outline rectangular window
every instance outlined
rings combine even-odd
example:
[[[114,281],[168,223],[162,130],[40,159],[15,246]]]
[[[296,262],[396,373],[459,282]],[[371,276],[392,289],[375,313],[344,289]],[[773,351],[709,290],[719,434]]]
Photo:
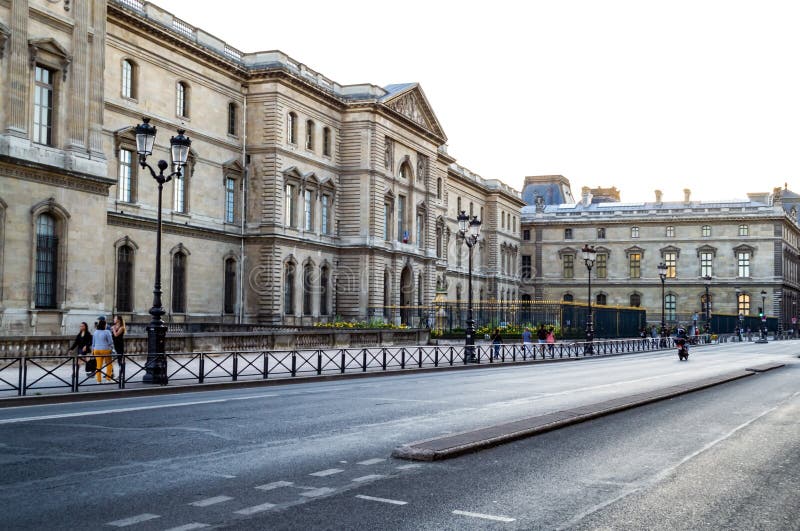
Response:
[[[640,278],[641,274],[641,253],[630,253],[629,258],[629,264],[630,278]]]
[[[738,277],[750,277],[750,252],[737,252]]]
[[[738,302],[737,306],[738,308],[738,313],[742,315],[750,315],[750,296],[746,294],[740,294],[738,298]]]
[[[235,288],[236,284],[235,280],[236,276],[236,262],[232,259],[228,259],[225,261],[224,282],[224,313],[229,314],[234,313],[235,307],[236,292]]]
[[[330,128],[326,127],[323,130],[323,156],[331,156],[331,132]]]
[[[329,234],[329,219],[330,197],[327,195],[322,195],[321,200],[321,233],[325,235]]]
[[[532,267],[531,259],[531,255],[521,255],[521,279],[530,279],[532,274],[531,265]]]
[[[523,240],[526,241],[530,241],[530,230],[526,229],[524,230],[523,231]]]
[[[185,177],[183,173],[179,176],[175,176],[174,179],[175,184],[174,187],[174,211],[180,213],[186,213],[186,196]]]
[[[424,245],[424,218],[422,213],[418,213],[416,219],[416,239],[418,248],[423,249]]]
[[[390,203],[384,203],[384,237],[386,241],[390,240],[391,236],[391,221],[392,207]]]
[[[739,225],[739,229],[738,232],[739,236],[748,236],[749,234],[749,226],[745,224],[741,224],[743,225]]]
[[[285,218],[284,222],[286,227],[295,227],[295,185],[291,184],[287,184],[285,187]]]
[[[406,197],[401,195],[398,196],[397,221],[397,235],[398,241],[401,241],[407,244],[409,236],[405,228],[406,204]]]
[[[565,229],[564,230],[564,239],[569,240],[573,239],[573,229],[571,228],[567,228]]]
[[[672,238],[675,237],[675,227],[673,226],[667,226],[666,229],[666,237]]]
[[[225,195],[225,223],[234,223],[235,217],[234,218],[235,210],[235,190],[236,182],[234,178],[228,177],[226,178]]]
[[[127,149],[120,149],[119,154],[118,185],[118,200],[124,202],[132,202],[133,198],[132,199],[133,159],[133,152]]]
[[[597,278],[607,278],[607,254],[597,254],[595,263],[596,273]]]
[[[605,239],[606,237],[606,229],[604,228],[598,228],[597,231],[597,239]]]
[[[314,146],[314,122],[310,120],[307,120],[306,125],[306,131],[305,148],[308,150],[313,150]]]
[[[677,252],[665,252],[664,255],[664,262],[667,267],[667,278],[677,278]]]
[[[309,231],[313,230],[313,192],[310,190],[304,190],[304,230]]]
[[[187,111],[186,100],[186,86],[183,82],[178,82],[176,86],[176,112],[177,116],[183,117],[187,116],[186,109]]]
[[[228,135],[236,135],[237,127],[237,108],[236,104],[232,102],[228,104]]]
[[[713,276],[713,266],[712,268],[713,260],[713,254],[710,252],[700,252],[700,258],[701,270],[700,275],[703,277],[708,277]]]
[[[574,255],[568,254],[563,255],[563,278],[574,278]]]
[[[33,142],[46,145],[53,145],[53,137],[52,133],[54,109],[54,72],[50,70],[37,65],[35,71],[34,109]]]
[[[117,250],[117,298],[116,302],[118,311],[127,312],[132,311],[132,289],[134,276],[133,265],[133,251],[130,246],[124,245]]]
[[[677,316],[676,313],[677,301],[677,297],[673,294],[669,294],[665,296],[664,308],[665,306],[665,319],[668,321],[675,321]]]
[[[631,238],[639,238],[639,227],[631,227]]]
[[[703,225],[701,228],[701,233],[702,237],[710,237],[711,235],[711,226],[709,225]]]
[[[56,283],[58,239],[51,233],[49,234],[37,234],[37,241],[36,264],[36,308],[56,308]]]

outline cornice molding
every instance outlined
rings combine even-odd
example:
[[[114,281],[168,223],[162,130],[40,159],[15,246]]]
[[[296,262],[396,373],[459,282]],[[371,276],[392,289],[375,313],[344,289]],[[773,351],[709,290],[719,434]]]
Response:
[[[207,228],[179,224],[167,221],[163,221],[162,226],[163,233],[215,241],[225,243],[238,244],[241,240],[241,236]],[[157,221],[153,219],[110,211],[107,214],[107,222],[109,226],[123,227],[151,231],[155,231],[157,227]]]
[[[108,195],[110,186],[115,185],[117,180],[55,168],[32,162],[13,158],[0,154],[0,174],[6,177],[75,190],[106,196]]]

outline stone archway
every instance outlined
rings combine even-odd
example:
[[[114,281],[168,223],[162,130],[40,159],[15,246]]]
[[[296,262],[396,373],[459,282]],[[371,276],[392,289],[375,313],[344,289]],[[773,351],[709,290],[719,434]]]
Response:
[[[406,265],[402,271],[400,279],[400,295],[401,317],[401,324],[410,325],[412,312],[410,307],[413,303],[414,283],[413,271],[409,265]]]

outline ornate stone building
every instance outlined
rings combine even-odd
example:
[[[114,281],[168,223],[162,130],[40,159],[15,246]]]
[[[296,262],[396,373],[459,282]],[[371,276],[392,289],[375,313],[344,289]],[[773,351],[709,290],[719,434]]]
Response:
[[[581,248],[587,244],[595,246],[597,257],[592,273],[592,299],[595,304],[643,307],[648,311],[648,321],[658,323],[661,317],[661,283],[657,266],[663,262],[667,267],[664,302],[667,322],[688,322],[696,312],[703,319],[706,289],[705,278],[709,276],[709,310],[714,313],[755,315],[762,305],[761,292],[766,292],[766,314],[777,317],[786,329],[796,316],[800,289],[798,274],[800,251],[799,196],[786,189],[776,188],[772,193],[750,194],[748,199],[727,201],[692,201],[689,190],[684,190],[684,201],[662,201],[662,192],[656,191],[654,202],[623,203],[618,201],[593,202],[590,190],[585,188],[579,201],[565,200],[572,192],[559,194],[552,191],[563,189],[566,179],[560,176],[528,177],[522,193],[529,206],[522,208],[522,290],[525,296],[535,299],[587,301],[588,273],[581,256]]]
[[[193,142],[185,175],[164,185],[162,279],[168,321],[187,321],[304,324],[333,318],[362,319],[384,314],[383,306],[430,305],[438,287],[446,287],[448,299],[466,298],[466,250],[457,237],[456,211],[465,210],[483,219],[482,239],[475,255],[475,298],[516,298],[519,285],[519,193],[499,181],[482,179],[460,166],[447,151],[446,136],[419,84],[342,86],[278,51],[244,53],[150,3],[134,0],[55,1],[51,0],[7,0],[0,3],[0,283],[0,333],[13,334],[65,333],[101,313],[119,313],[139,322],[148,321],[153,289],[157,185],[138,165],[133,128],[146,115],[159,130],[151,163],[168,157],[168,138],[182,127]]]

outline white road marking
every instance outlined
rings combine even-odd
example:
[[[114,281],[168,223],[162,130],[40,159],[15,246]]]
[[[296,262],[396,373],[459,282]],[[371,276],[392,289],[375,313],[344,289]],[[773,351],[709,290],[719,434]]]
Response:
[[[401,470],[406,470],[418,468],[422,466],[423,465],[415,464],[408,464],[404,465],[401,465],[396,467],[396,469]]]
[[[196,529],[200,529],[209,527],[209,524],[199,523],[190,523],[180,526],[171,528],[165,531],[191,531]]]
[[[227,496],[222,495],[193,502],[187,505],[198,507],[205,507],[216,504],[221,503],[232,500],[234,498]]]
[[[470,517],[483,519],[502,522],[506,522],[506,523],[515,521],[515,519],[509,517],[492,515],[455,510],[452,513],[452,514]]]
[[[150,520],[161,517],[158,515],[148,513],[144,513],[139,515],[124,519],[113,521],[106,524],[111,526],[118,527],[124,527],[136,524]]]
[[[364,495],[357,495],[354,497],[361,499],[378,502],[391,504],[396,505],[405,505],[409,502],[404,501],[375,497]]]
[[[343,470],[334,468],[332,469],[328,469],[316,472],[309,474],[309,475],[317,477],[325,477],[329,476],[343,472]]]
[[[384,458],[371,458],[373,459],[364,460],[366,461],[357,462],[358,465],[371,465],[386,461],[386,459]]]
[[[387,476],[374,474],[372,475],[368,475],[352,479],[353,482],[361,482],[372,481],[377,479],[381,479]]]
[[[335,492],[335,489],[327,487],[322,487],[324,488],[319,488],[311,490],[302,493],[299,495],[306,497],[317,497],[321,496]]]
[[[257,489],[267,491],[272,490],[283,487],[287,487],[293,485],[293,482],[283,481],[274,482],[254,487]]]
[[[275,507],[275,504],[269,503],[266,503],[246,508],[239,510],[233,512],[236,514],[247,515],[251,515],[256,513],[265,511]]]
[[[110,414],[159,409],[175,407],[182,407],[206,404],[221,403],[232,401],[278,396],[277,395],[262,395],[250,397],[245,397],[225,399],[202,400],[196,401],[133,407],[108,409],[104,410],[94,410],[79,412],[25,417],[6,419],[0,419],[0,424],[8,424],[37,421],[40,420],[48,420]]]

